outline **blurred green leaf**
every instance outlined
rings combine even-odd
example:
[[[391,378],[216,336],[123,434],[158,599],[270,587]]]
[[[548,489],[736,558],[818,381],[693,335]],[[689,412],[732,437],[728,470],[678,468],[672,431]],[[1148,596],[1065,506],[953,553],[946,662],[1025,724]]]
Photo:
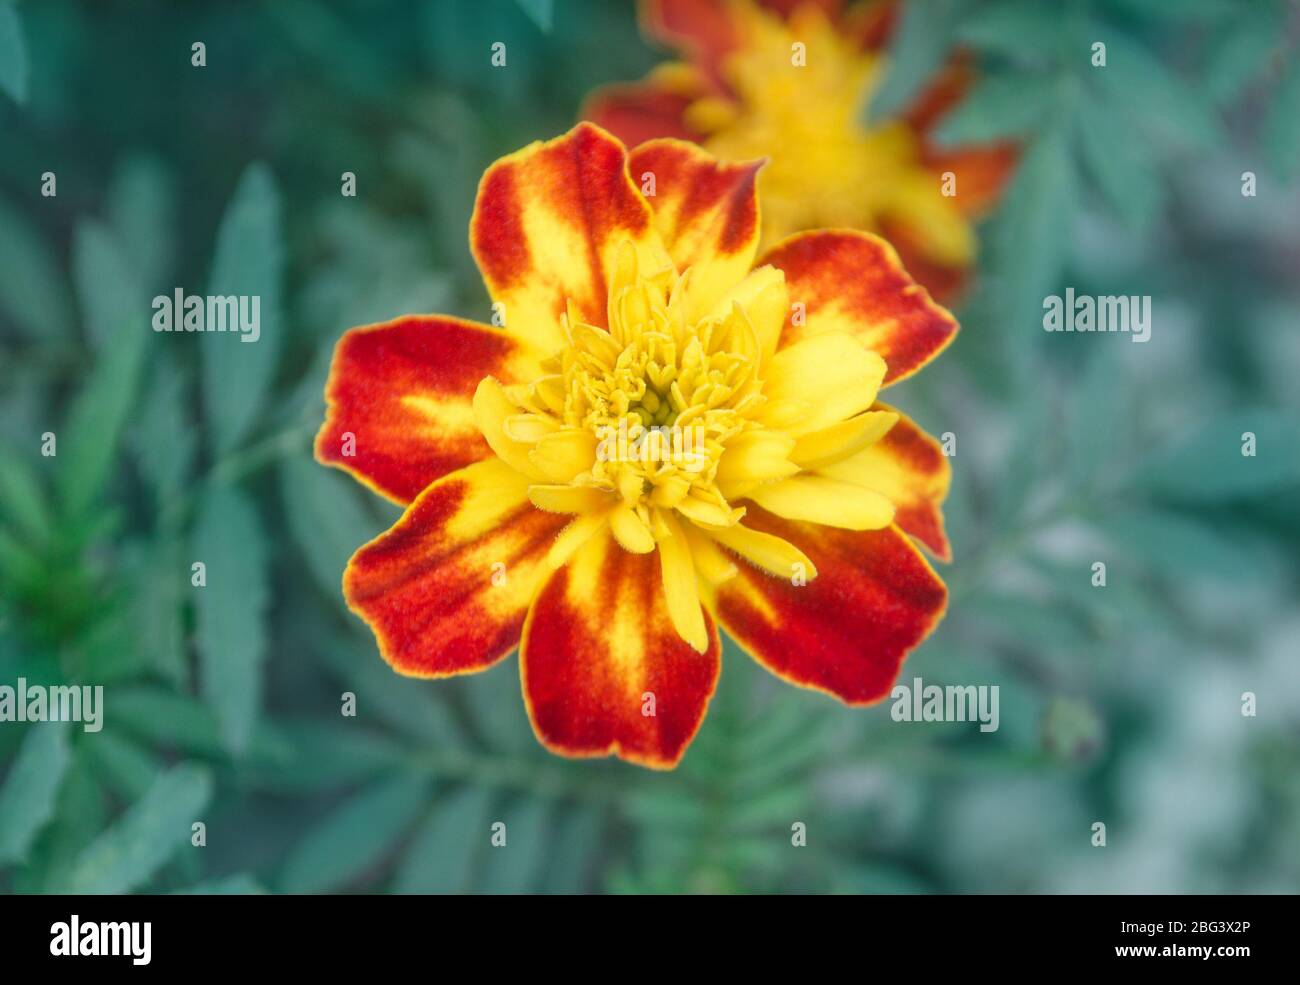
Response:
[[[865,109],[869,119],[880,119],[899,112],[917,97],[946,60],[951,44],[955,25],[960,22],[962,9],[966,6],[964,0],[932,0],[926,3],[909,3],[903,6],[900,24],[894,34],[888,55],[889,69],[880,87],[873,95],[870,106]]]
[[[81,517],[96,503],[103,491],[117,458],[118,443],[131,408],[137,397],[145,350],[144,342],[149,332],[145,319],[120,324],[98,352],[94,369],[69,411],[60,439],[56,483],[66,510],[70,517]]]
[[[212,780],[206,769],[182,763],[159,776],[142,798],[133,804],[123,817],[86,848],[73,866],[63,892],[84,894],[110,894],[127,892],[146,883],[155,873],[191,837],[191,824],[199,820],[212,795]]]
[[[73,239],[72,270],[85,326],[92,346],[99,349],[118,337],[119,332],[130,330],[142,333],[149,319],[150,308],[136,270],[123,246],[111,228],[95,220],[83,219],[77,224]]]
[[[521,9],[537,26],[544,33],[550,33],[553,25],[554,0],[516,0]]]
[[[233,450],[249,430],[263,406],[275,371],[285,329],[281,298],[284,258],[281,237],[281,201],[273,176],[265,165],[257,162],[246,169],[221,221],[208,289],[210,296],[242,296],[260,298],[260,335],[254,342],[251,335],[208,332],[199,339],[203,351],[202,378],[206,420],[215,440],[215,450],[222,454]]]
[[[1091,69],[1089,77],[1111,96],[1111,103],[1120,108],[1139,128],[1132,131],[1129,140],[1150,139],[1145,130],[1158,132],[1197,148],[1208,148],[1221,138],[1222,133],[1210,101],[1197,92],[1196,84],[1177,75],[1144,46],[1119,31],[1096,27],[1095,34],[1107,47],[1107,64]],[[1133,98],[1140,92],[1141,99]]]
[[[429,798],[429,781],[422,776],[403,775],[372,785],[346,801],[310,830],[294,848],[285,862],[279,882],[280,890],[287,893],[315,893],[341,888],[351,883],[386,855],[412,823]]]
[[[200,502],[193,537],[193,560],[206,564],[206,587],[194,587],[196,620],[195,642],[200,658],[202,696],[216,713],[224,743],[232,753],[239,754],[246,748],[260,709],[262,689],[262,663],[266,654],[266,613],[270,602],[264,536],[255,507],[238,488],[227,487],[210,490]],[[185,578],[186,572],[176,572],[176,577]]]
[[[1149,455],[1137,479],[1139,485],[1168,498],[1189,502],[1217,502],[1260,495],[1300,485],[1300,424],[1294,414],[1260,409],[1214,415],[1184,440],[1165,452]],[[1243,436],[1249,432],[1255,436],[1255,456],[1243,455]]]
[[[1036,84],[1022,75],[987,75],[977,81],[967,97],[950,113],[946,115],[932,135],[940,146],[950,147],[1016,138],[1033,131],[1056,107],[1057,101],[1051,85]]]
[[[1278,45],[1282,35],[1281,6],[1262,3],[1250,15],[1238,18],[1233,25],[1218,34],[1215,39],[1203,75],[1206,90],[1219,105],[1225,106],[1236,101],[1250,84],[1261,76],[1268,67],[1270,55]]]
[[[1180,580],[1197,575],[1210,576],[1225,580],[1249,579],[1262,573],[1249,544],[1220,525],[1210,526],[1201,519],[1157,509],[1133,508],[1108,514],[1099,524],[1121,553],[1138,560],[1151,570],[1168,578]],[[1108,590],[1125,590],[1114,583],[1120,579],[1122,568],[1108,564]]]
[[[1300,172],[1300,57],[1293,53],[1286,63],[1284,74],[1276,89],[1264,123],[1261,138],[1263,148],[1271,165],[1278,175],[1288,180],[1294,179]]]
[[[959,26],[956,33],[957,40],[978,49],[1020,61],[1040,59],[1044,54],[1051,56],[1060,46],[1067,21],[1056,7],[1044,4],[1037,0],[996,0],[973,11]],[[1029,80],[1021,80],[1023,92]]]
[[[102,731],[93,741],[85,744],[86,753],[95,765],[96,773],[114,793],[127,800],[134,801],[144,796],[161,772],[159,760],[138,744],[127,738],[117,735],[110,731]]]
[[[36,836],[53,814],[58,793],[70,760],[67,725],[63,723],[41,723],[29,727],[17,756],[0,790],[0,865],[23,860]]]
[[[305,454],[288,458],[280,465],[280,487],[290,531],[308,563],[308,568],[327,597],[345,607],[341,588],[343,572],[352,554],[382,531],[381,527],[362,507],[354,481],[349,477],[320,465]]]
[[[0,0],[0,91],[4,91],[17,103],[24,104],[28,97],[29,66],[26,47],[17,10],[12,0]]]
[[[0,516],[16,531],[21,531],[30,541],[42,542],[51,533],[52,521],[44,492],[35,472],[25,457],[0,444],[0,454],[5,464],[0,470]]]
[[[197,450],[198,434],[185,409],[191,405],[186,377],[171,359],[162,354],[154,360],[149,388],[131,434],[131,446],[140,471],[153,492],[155,505],[160,513],[174,504],[191,476]]]
[[[534,799],[517,799],[505,807],[499,809],[492,821],[502,820],[506,827],[506,844],[498,846],[488,843],[478,887],[484,893],[517,895],[534,891],[538,885],[547,847],[550,823],[550,809],[546,802]],[[489,842],[490,832],[484,829],[482,836],[485,842]]]
[[[24,215],[0,199],[0,306],[30,338],[44,340],[66,338],[70,335],[73,318],[71,295],[55,254],[44,237],[33,228]]]
[[[1148,142],[1131,139],[1131,130],[1123,125],[1124,115],[1121,107],[1102,99],[1084,99],[1078,109],[1075,143],[1084,166],[1114,214],[1131,229],[1142,230],[1158,211],[1163,197],[1163,185]]]
[[[175,259],[175,191],[172,180],[164,165],[153,157],[130,157],[115,172],[108,192],[107,215],[118,240],[127,251],[141,287],[146,291],[159,289],[172,270]]]
[[[427,816],[417,829],[405,856],[397,870],[394,892],[405,894],[456,893],[467,891],[474,861],[480,857],[488,844],[490,819],[489,812],[494,798],[490,790],[480,787],[466,786],[436,798]]]

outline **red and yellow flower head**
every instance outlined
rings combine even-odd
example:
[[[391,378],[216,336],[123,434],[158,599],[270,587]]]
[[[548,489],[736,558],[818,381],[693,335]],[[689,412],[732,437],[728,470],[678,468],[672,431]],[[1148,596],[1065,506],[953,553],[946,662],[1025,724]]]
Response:
[[[977,251],[972,222],[995,200],[1011,170],[1015,155],[1010,145],[941,151],[928,137],[938,120],[961,99],[970,83],[968,67],[956,61],[936,77],[908,111],[890,119],[869,119],[866,110],[886,66],[882,49],[897,19],[898,0],[878,0],[846,4],[839,0],[641,0],[642,19],[646,35],[680,50],[684,60],[660,66],[642,82],[607,86],[594,94],[582,113],[631,145],[664,135],[693,140],[724,161],[771,158],[760,181],[765,247],[799,230],[841,227],[880,232],[898,248],[909,271],[941,298],[958,291]],[[943,173],[954,174],[956,195],[944,195]]]
[[[940,506],[949,485],[948,463],[936,443],[899,412],[877,401],[877,391],[915,372],[950,342],[958,326],[905,272],[887,242],[861,232],[809,232],[783,240],[755,264],[760,236],[755,163],[722,164],[691,142],[654,140],[630,152],[606,131],[586,122],[560,138],[530,146],[495,163],[483,176],[471,225],[471,244],[503,328],[442,316],[411,316],[349,331],[338,344],[327,388],[328,414],[315,442],[317,456],[407,507],[394,527],[355,553],[343,578],[347,604],[373,628],[383,657],[403,675],[440,677],[486,669],[519,645],[523,694],[534,729],[545,747],[569,756],[610,755],[662,769],[677,764],[702,721],[720,671],[719,624],[775,674],[857,705],[885,697],[907,652],[926,636],[945,610],[946,590],[911,538],[947,558]],[[653,174],[654,195],[645,194],[630,175]]]

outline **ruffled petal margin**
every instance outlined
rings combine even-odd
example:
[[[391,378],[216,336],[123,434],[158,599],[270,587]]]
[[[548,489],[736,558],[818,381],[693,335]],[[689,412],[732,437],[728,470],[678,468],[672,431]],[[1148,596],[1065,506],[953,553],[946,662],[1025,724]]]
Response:
[[[705,614],[707,649],[700,654],[680,637],[671,622],[661,582],[658,556],[631,553],[620,547],[606,531],[591,538],[541,589],[529,613],[520,648],[520,672],[527,710],[538,738],[549,750],[569,757],[615,756],[648,767],[667,770],[678,763],[702,722],[720,673],[720,641],[714,622]]]
[[[419,677],[443,677],[486,669],[507,655],[517,644],[528,607],[547,572],[543,561],[557,534],[572,518],[536,509],[527,497],[528,480],[494,457],[448,475],[424,491],[391,529],[357,551],[344,573],[343,589],[349,608],[370,625],[384,659],[399,673]]]
[[[848,531],[781,519],[755,506],[746,514],[746,525],[797,544],[817,568],[817,577],[801,585],[763,573],[742,562],[736,576],[716,587],[712,606],[721,625],[765,667],[791,683],[829,693],[850,705],[871,704],[887,696],[907,654],[931,632],[945,612],[947,595],[945,585],[906,535],[895,526],[875,531]]]
[[[651,208],[628,176],[626,151],[619,139],[587,121],[554,140],[534,143],[493,163],[481,180],[470,230],[471,248],[507,331],[552,352],[566,342],[559,319],[571,302],[589,324],[606,327],[606,288],[620,247],[629,240],[636,248],[641,270],[652,271],[671,265],[654,227]]]
[[[880,237],[865,232],[838,230],[798,233],[780,242],[760,262],[784,271],[791,308],[778,345],[781,349],[805,338],[828,332],[846,332],[884,358],[887,368],[885,387],[914,373],[940,353],[953,340],[959,327],[953,315],[932,300],[927,290],[909,276],[892,246]]]
[[[320,463],[345,469],[370,488],[405,506],[427,486],[449,473],[491,455],[475,423],[471,403],[478,382],[490,374],[509,383],[535,375],[536,358],[526,345],[488,326],[445,316],[407,316],[390,322],[348,330],[337,343],[326,388],[327,416],[315,439],[315,456]]]

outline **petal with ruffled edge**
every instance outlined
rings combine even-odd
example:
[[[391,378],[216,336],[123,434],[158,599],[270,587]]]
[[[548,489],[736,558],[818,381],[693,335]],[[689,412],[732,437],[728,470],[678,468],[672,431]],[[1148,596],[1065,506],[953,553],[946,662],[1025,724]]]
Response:
[[[783,348],[802,339],[828,332],[846,332],[883,357],[887,365],[886,386],[914,373],[950,343],[958,329],[957,321],[908,275],[893,248],[885,240],[868,233],[842,230],[799,233],[778,243],[760,262],[784,271],[791,309],[778,344]]]
[[[872,531],[849,531],[780,519],[758,507],[751,507],[744,524],[797,545],[817,568],[817,576],[801,585],[759,571],[747,564],[738,564],[738,575],[714,588],[713,608],[721,625],[765,667],[794,684],[826,692],[851,705],[872,703],[886,697],[907,653],[922,641],[940,620],[946,607],[946,587],[907,536],[895,527]]]
[[[420,677],[441,677],[482,670],[506,656],[517,643],[529,603],[548,571],[543,560],[559,532],[573,518],[536,509],[527,497],[528,480],[494,457],[448,475],[424,491],[391,529],[360,549],[349,562],[342,582],[348,606],[371,626],[384,659],[399,673]]]
[[[386,323],[352,329],[343,335],[336,347],[326,388],[327,416],[315,439],[315,456],[320,463],[345,469],[370,488],[405,506],[426,487],[445,475],[492,454],[474,421],[472,399],[479,381],[489,374],[511,382],[537,373],[535,356],[526,345],[486,326],[445,316],[409,316]]]
[[[720,638],[706,613],[707,650],[698,653],[677,634],[669,615],[656,554],[634,554],[621,548],[606,531],[591,538],[540,590],[525,623],[520,650],[520,669],[526,705],[538,739],[550,750],[570,757],[616,756],[641,765],[664,770],[677,764],[701,724],[720,673]]]
[[[922,543],[941,561],[951,561],[951,551],[944,528],[941,506],[947,495],[951,482],[951,465],[940,444],[904,414],[877,402],[872,411],[898,414],[898,420],[882,437],[847,458],[818,469],[820,475],[879,492],[895,507],[894,523]]]
[[[651,272],[672,264],[654,228],[651,209],[629,177],[625,147],[614,136],[585,121],[554,141],[534,143],[493,163],[481,180],[470,230],[471,248],[494,301],[500,304],[506,331],[551,352],[566,343],[559,319],[570,302],[589,324],[606,327],[606,288],[620,247],[629,241],[636,247],[640,270]]]
[[[649,197],[660,236],[678,270],[691,268],[689,320],[706,315],[723,294],[737,285],[751,269],[759,238],[759,211],[755,179],[763,161],[736,164],[722,162],[690,142],[661,138],[643,144],[629,153],[629,168],[634,180],[647,187],[648,176],[654,176],[654,195]]]

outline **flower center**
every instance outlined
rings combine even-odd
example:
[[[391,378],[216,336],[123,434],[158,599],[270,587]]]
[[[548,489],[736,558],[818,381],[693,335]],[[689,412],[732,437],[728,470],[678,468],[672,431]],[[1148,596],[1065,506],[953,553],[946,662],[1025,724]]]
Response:
[[[747,318],[740,306],[725,314],[694,317],[689,310],[689,274],[635,277],[612,288],[609,306],[609,331],[584,323],[570,310],[567,326],[572,345],[560,355],[564,426],[589,429],[598,441],[593,469],[574,481],[618,493],[628,506],[675,508],[688,497],[712,508],[715,521],[727,525],[739,519],[717,488],[717,470],[728,441],[745,429],[750,416],[762,403],[758,346]]]

